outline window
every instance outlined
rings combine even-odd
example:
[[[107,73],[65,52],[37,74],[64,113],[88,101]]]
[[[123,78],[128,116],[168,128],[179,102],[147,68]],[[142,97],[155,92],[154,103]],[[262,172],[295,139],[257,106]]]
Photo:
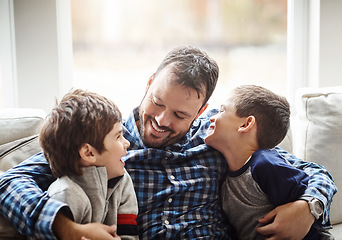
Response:
[[[125,117],[134,107],[138,106],[144,94],[144,90],[148,79],[168,52],[175,47],[182,45],[190,45],[198,47],[206,52],[219,63],[220,70],[219,83],[209,104],[216,106],[226,99],[227,90],[235,86],[243,84],[256,84],[265,86],[278,93],[285,94],[286,84],[286,39],[287,1],[259,0],[232,0],[228,1],[220,0],[147,0],[143,1],[135,0],[120,1],[116,0],[102,0],[98,1],[84,0],[71,0],[73,37],[74,65],[74,83],[75,87],[85,88],[102,94],[108,97],[118,104]]]

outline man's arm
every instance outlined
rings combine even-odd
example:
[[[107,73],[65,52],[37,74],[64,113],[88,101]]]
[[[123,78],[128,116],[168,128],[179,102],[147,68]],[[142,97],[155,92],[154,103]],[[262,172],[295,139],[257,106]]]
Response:
[[[311,198],[313,197],[320,200],[323,204],[324,211],[322,217],[316,221],[311,213],[307,202],[302,200],[298,200],[292,203],[283,205],[276,208],[261,220],[262,223],[271,223],[257,230],[258,232],[264,235],[271,235],[276,239],[286,239],[286,237],[291,237],[291,239],[302,239],[309,230],[314,222],[324,228],[330,228],[330,217],[329,213],[332,199],[337,190],[332,177],[325,168],[317,164],[303,161],[281,149],[277,149],[279,153],[291,163],[295,167],[304,170],[309,176],[309,184],[302,198]]]
[[[296,168],[304,170],[309,176],[309,180],[308,187],[303,195],[300,199],[310,200],[311,198],[315,198],[319,200],[323,205],[323,212],[322,217],[315,222],[321,226],[319,227],[327,228],[331,228],[330,217],[330,209],[333,197],[336,194],[337,190],[331,175],[324,167],[312,162],[306,162],[279,148],[276,150],[288,161]]]
[[[53,233],[51,228],[54,218],[59,210],[65,205],[49,198],[46,189],[54,179],[51,173],[49,166],[41,152],[15,167],[9,170],[0,176],[0,213],[9,220],[20,233],[27,236],[34,236],[42,239],[49,238],[53,238]]]
[[[46,191],[49,186],[55,179],[52,175],[49,166],[42,153],[34,156],[15,167],[9,170],[0,176],[0,213],[9,220],[22,235],[34,237],[41,239],[55,239],[55,234],[63,239],[71,239],[69,234],[74,234],[75,239],[79,239],[83,236],[87,237],[93,240],[100,239],[116,239],[114,233],[117,227],[103,225],[98,223],[81,225],[73,222],[61,213],[63,207],[67,207],[66,205],[49,197]]]
[[[279,239],[303,239],[304,237],[309,231],[315,219],[310,212],[309,207],[306,201],[302,200],[298,200],[278,207],[273,210],[269,213],[263,218],[258,221],[263,224],[269,224],[264,226],[257,229],[257,232],[265,236],[265,239],[270,239],[274,240]]]

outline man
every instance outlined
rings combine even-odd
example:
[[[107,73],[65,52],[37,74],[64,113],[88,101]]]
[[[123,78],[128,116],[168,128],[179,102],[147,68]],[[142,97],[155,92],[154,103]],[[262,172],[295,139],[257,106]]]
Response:
[[[168,54],[150,80],[144,97],[139,108],[134,109],[129,118],[124,122],[125,138],[131,142],[129,153],[126,157],[126,167],[134,183],[139,205],[138,225],[140,238],[149,239],[229,239],[231,230],[222,213],[219,195],[220,184],[227,170],[226,161],[219,152],[205,145],[204,140],[210,123],[209,119],[217,110],[209,111],[204,117],[199,117],[206,108],[207,102],[215,88],[218,77],[218,65],[199,49],[189,47],[175,49]],[[24,234],[33,234],[40,239],[53,237],[53,233],[60,239],[79,239],[83,236],[93,240],[100,239],[112,239],[111,234],[115,229],[95,223],[84,225],[75,224],[62,214],[68,211],[68,207],[47,197],[44,191],[53,180],[45,159],[34,157],[15,169],[11,170],[2,176],[0,181],[1,213],[9,218],[15,226]],[[261,222],[269,224],[259,229],[260,233],[273,239],[295,238],[300,239],[304,237],[315,220],[307,202],[317,198],[324,203],[324,212],[315,223],[329,227],[329,207],[336,189],[330,175],[322,167],[302,162],[284,151],[284,156],[298,168],[304,168],[310,177],[309,187],[301,200],[278,207],[263,218]]]

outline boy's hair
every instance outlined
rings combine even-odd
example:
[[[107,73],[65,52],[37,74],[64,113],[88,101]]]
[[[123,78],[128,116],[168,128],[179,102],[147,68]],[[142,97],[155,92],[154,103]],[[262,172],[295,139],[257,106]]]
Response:
[[[199,49],[189,46],[176,48],[169,52],[162,62],[159,66],[155,74],[157,76],[159,72],[167,67],[171,67],[172,72],[178,77],[177,83],[183,86],[196,90],[199,97],[202,93],[205,97],[203,105],[207,102],[210,97],[215,89],[218,78],[219,72],[219,68],[216,62],[212,59],[205,53]]]
[[[237,87],[233,91],[233,97],[232,99],[235,105],[237,117],[247,117],[252,115],[255,117],[257,124],[257,140],[260,149],[272,148],[279,144],[283,140],[286,135],[290,125],[290,107],[286,98],[276,94],[271,91],[260,86],[250,85],[245,85]]]
[[[114,124],[122,121],[122,117],[121,113],[116,105],[108,99],[95,93],[84,91],[79,89],[68,93],[63,97],[58,105],[58,101],[51,112],[46,118],[40,133],[40,144],[43,149],[45,157],[49,163],[52,173],[55,177],[60,177],[66,175],[81,175],[82,171],[80,163],[80,159],[79,150],[84,143],[88,143],[101,153],[105,150],[104,145],[104,138],[113,128]]]

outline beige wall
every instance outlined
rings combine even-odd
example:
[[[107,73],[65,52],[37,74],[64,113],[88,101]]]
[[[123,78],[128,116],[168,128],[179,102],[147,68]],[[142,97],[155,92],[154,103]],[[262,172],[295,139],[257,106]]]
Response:
[[[338,85],[342,85],[342,33],[341,29],[342,19],[342,0],[321,0],[320,15],[320,33],[319,70],[320,68],[319,77],[319,86],[322,87],[333,86]]]
[[[5,61],[8,60],[6,68],[12,68],[15,73],[4,76],[2,82],[12,82],[12,85],[6,84],[7,85],[3,92],[9,90],[10,94],[3,101],[3,107],[20,107],[41,108],[46,111],[50,110],[54,103],[56,98],[60,98],[67,91],[72,87],[72,50],[71,27],[70,0],[1,0],[7,3],[9,8],[6,7],[8,14],[8,23],[7,30],[0,33],[11,39],[5,48],[13,50],[0,57]],[[6,26],[5,21],[1,21],[0,26]],[[6,101],[12,97],[13,101]]]

